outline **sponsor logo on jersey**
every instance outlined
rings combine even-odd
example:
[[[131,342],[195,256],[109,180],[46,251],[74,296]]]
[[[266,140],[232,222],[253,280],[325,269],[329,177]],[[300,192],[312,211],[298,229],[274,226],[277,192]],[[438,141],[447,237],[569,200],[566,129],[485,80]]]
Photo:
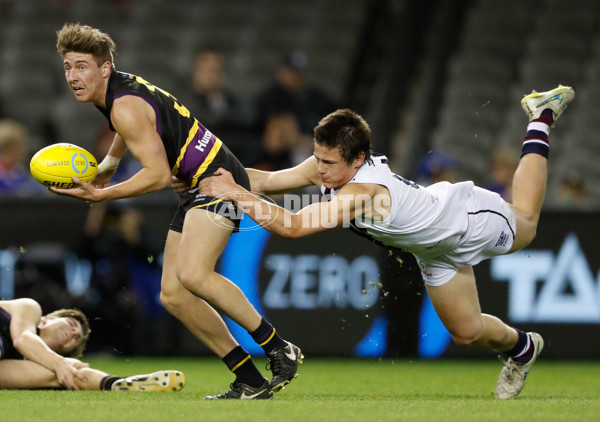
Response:
[[[495,246],[499,246],[503,247],[505,246],[508,239],[509,239],[509,235],[502,231],[495,245]]]
[[[207,129],[203,136],[197,143],[194,147],[201,152],[205,152],[204,151],[206,147],[209,143],[213,134],[209,131]]]

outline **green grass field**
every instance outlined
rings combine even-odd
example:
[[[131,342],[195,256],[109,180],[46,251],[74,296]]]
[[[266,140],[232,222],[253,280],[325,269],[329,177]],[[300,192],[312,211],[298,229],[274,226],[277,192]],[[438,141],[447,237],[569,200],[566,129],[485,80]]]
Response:
[[[202,401],[204,395],[224,392],[232,378],[218,359],[88,359],[92,366],[120,376],[150,372],[160,369],[180,369],[186,373],[187,386],[179,393],[151,393],[72,391],[0,391],[0,421],[5,422],[71,422],[116,421],[130,422],[145,421],[177,422],[182,421],[366,421],[370,422],[383,421],[528,421],[600,421],[600,362],[577,362],[539,361],[534,367],[519,400],[498,401],[493,398],[493,389],[502,364],[492,359],[488,361],[327,360],[308,357],[301,369],[299,378],[269,401]],[[265,361],[258,359],[256,364],[264,365]]]

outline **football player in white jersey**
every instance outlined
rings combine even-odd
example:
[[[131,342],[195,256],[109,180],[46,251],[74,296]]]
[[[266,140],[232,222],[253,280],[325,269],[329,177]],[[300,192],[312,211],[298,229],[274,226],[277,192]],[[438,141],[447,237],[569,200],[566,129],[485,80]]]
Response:
[[[349,227],[385,246],[402,248],[414,254],[418,262],[432,303],[437,313],[457,344],[498,351],[505,364],[497,383],[495,395],[499,400],[517,397],[522,389],[527,374],[544,346],[542,337],[536,333],[527,333],[509,326],[496,317],[481,312],[472,266],[484,259],[517,251],[529,245],[535,236],[546,189],[549,130],[574,97],[573,88],[561,86],[544,93],[533,92],[522,99],[521,104],[529,119],[520,161],[513,180],[513,203],[507,203],[497,194],[474,186],[472,182],[451,183],[443,182],[424,187],[392,173],[384,156],[371,154],[370,128],[361,116],[348,109],[338,110],[323,118],[314,130],[314,155],[296,167],[275,172],[265,172],[249,169],[252,193],[237,185],[227,171],[220,169],[211,177],[204,179],[200,185],[202,193],[236,202],[251,218],[271,232],[289,238],[296,238],[339,226]],[[266,194],[287,192],[312,185],[318,186],[331,200],[312,204],[295,213],[261,199],[256,193]]]

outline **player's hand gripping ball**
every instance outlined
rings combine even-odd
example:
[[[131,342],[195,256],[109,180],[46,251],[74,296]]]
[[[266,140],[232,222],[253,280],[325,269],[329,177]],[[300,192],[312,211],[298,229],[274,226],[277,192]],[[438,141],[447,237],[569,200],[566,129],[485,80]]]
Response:
[[[58,143],[44,148],[38,151],[32,158],[30,164],[30,170],[32,175],[38,182],[47,187],[66,188],[66,189],[75,187],[77,185],[71,180],[74,175],[83,181],[90,182],[95,176],[97,172],[97,161],[91,153],[80,147],[72,144],[64,143]]]

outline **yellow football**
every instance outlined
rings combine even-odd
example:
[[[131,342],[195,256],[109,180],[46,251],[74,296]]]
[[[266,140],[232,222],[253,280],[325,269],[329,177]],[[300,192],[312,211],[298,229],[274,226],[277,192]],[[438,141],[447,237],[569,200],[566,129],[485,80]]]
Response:
[[[30,162],[30,170],[32,175],[38,182],[47,187],[68,188],[74,188],[76,185],[72,180],[73,175],[86,182],[91,181],[95,176],[97,172],[97,161],[92,154],[79,146],[67,143],[58,143],[46,147],[38,151],[32,158]]]

